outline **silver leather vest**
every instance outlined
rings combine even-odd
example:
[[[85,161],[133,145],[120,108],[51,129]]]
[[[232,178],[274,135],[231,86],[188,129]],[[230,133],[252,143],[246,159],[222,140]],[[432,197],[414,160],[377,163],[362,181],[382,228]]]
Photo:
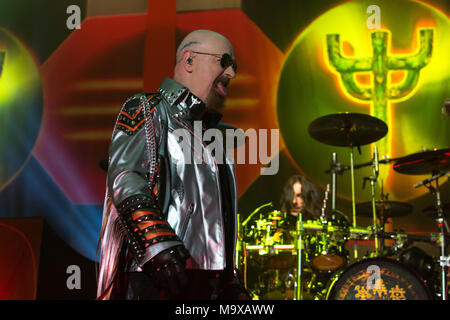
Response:
[[[207,270],[224,270],[227,263],[226,259],[225,245],[236,246],[236,235],[237,191],[233,159],[224,151],[228,173],[228,184],[232,202],[233,239],[228,239],[225,244],[225,230],[223,212],[222,186],[217,162],[211,151],[194,129],[193,122],[199,120],[206,121],[204,104],[187,89],[172,79],[165,78],[158,92],[162,98],[154,108],[152,121],[149,125],[149,117],[143,126],[131,135],[118,131],[114,133],[110,147],[110,166],[108,174],[108,187],[113,203],[117,206],[136,194],[152,195],[148,182],[149,175],[156,174],[149,171],[152,155],[156,155],[159,179],[157,195],[157,201],[162,215],[178,236],[179,240],[161,241],[146,248],[144,257],[138,260],[137,269],[161,251],[180,244],[181,241],[190,253],[192,262],[187,268]],[[157,143],[153,144],[148,138],[148,128],[150,124],[154,129]],[[190,141],[191,152],[186,152],[186,140]],[[141,98],[146,95],[138,95],[134,98]],[[179,132],[185,135],[181,140]],[[202,162],[197,158],[202,154]],[[200,146],[196,150],[194,146]]]

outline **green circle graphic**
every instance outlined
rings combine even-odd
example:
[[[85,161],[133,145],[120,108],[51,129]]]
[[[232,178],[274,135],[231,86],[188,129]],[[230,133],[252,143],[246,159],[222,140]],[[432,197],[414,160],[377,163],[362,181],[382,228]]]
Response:
[[[448,56],[450,49],[450,21],[441,11],[422,3],[413,1],[399,0],[397,1],[358,1],[348,2],[328,10],[316,19],[296,37],[287,53],[280,77],[277,98],[277,108],[280,130],[290,155],[300,168],[319,185],[323,186],[331,182],[330,175],[324,172],[329,169],[333,151],[337,153],[339,163],[350,165],[350,148],[333,146],[318,142],[309,136],[307,129],[310,123],[322,116],[343,112],[358,113],[374,115],[370,101],[363,101],[353,97],[346,91],[339,74],[332,66],[327,50],[327,35],[339,34],[341,53],[347,58],[356,60],[373,57],[371,34],[376,31],[384,31],[388,33],[386,57],[397,58],[417,55],[419,45],[419,29],[428,28],[433,30],[432,53],[427,65],[420,69],[418,80],[411,92],[403,98],[390,101],[386,122],[390,131],[386,137],[370,145],[361,146],[361,154],[354,148],[354,158],[355,164],[365,163],[371,160],[374,145],[389,145],[391,159],[420,151],[424,148],[449,148],[450,124],[448,120],[442,118],[441,108],[450,88],[450,66]],[[384,191],[390,194],[390,200],[402,200],[415,198],[428,190],[414,190],[413,185],[422,177],[402,175],[392,171],[391,167],[384,165],[380,170],[384,186]],[[372,176],[372,167],[355,170],[356,200],[368,201],[370,197],[370,187],[362,188],[364,177]],[[350,172],[346,171],[339,179],[338,194],[344,198],[351,199],[351,183]],[[371,13],[367,13],[367,8],[372,5],[377,5],[380,9],[380,30],[373,30],[368,28]],[[361,88],[373,86],[373,73],[355,73],[355,81]],[[389,73],[388,87],[402,82],[402,70],[398,70],[399,74]]]
[[[37,65],[25,46],[11,33],[5,29],[0,27],[0,151],[0,190],[4,189],[17,175],[23,167],[30,155],[38,135],[41,123],[43,102],[41,82]]]

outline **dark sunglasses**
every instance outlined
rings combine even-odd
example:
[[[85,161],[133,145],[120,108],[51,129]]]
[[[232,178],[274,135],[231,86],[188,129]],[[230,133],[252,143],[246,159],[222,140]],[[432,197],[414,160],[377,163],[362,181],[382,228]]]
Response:
[[[221,60],[220,61],[221,67],[225,69],[229,67],[231,65],[235,73],[237,72],[237,65],[236,63],[228,53],[220,54],[207,53],[203,52],[192,51],[193,53],[200,54],[209,55],[217,57],[220,57]]]

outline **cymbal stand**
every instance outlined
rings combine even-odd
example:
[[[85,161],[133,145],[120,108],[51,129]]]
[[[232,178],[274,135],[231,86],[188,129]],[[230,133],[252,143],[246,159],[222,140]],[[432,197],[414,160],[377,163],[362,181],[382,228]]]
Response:
[[[303,299],[302,292],[303,294],[302,281],[302,240],[303,228],[302,213],[300,212],[299,211],[296,225],[297,239],[297,267],[296,280],[297,280],[295,284],[296,285],[296,289],[294,297],[294,300],[301,300]]]
[[[448,263],[450,259],[446,255],[446,237],[445,230],[446,222],[444,218],[444,213],[441,201],[439,186],[439,178],[449,173],[445,173],[433,172],[432,177],[427,179],[420,183],[414,186],[417,187],[422,185],[429,189],[431,194],[434,196],[436,204],[437,212],[437,216],[436,220],[438,227],[440,235],[440,239],[441,253],[440,260],[441,274],[442,300],[447,300],[446,272],[446,268],[449,267]],[[436,187],[433,187],[431,183],[434,179]]]
[[[356,210],[355,189],[354,168],[354,156],[353,147],[354,146],[350,145],[350,159],[351,179],[352,200],[352,214],[353,228],[356,228]],[[354,248],[354,256],[356,260],[358,257],[357,246],[357,242],[355,239]]]
[[[339,165],[337,161],[337,155],[334,151],[332,154],[331,172],[332,188],[332,196],[331,207],[332,211],[336,210],[336,202],[337,182],[337,173],[339,169]]]
[[[374,146],[373,170],[373,176],[370,177],[371,191],[372,208],[373,212],[373,230],[375,233],[374,243],[376,256],[377,254],[377,257],[379,253],[378,248],[378,231],[377,220],[376,203],[375,194],[379,171],[378,156],[378,151],[376,146]]]

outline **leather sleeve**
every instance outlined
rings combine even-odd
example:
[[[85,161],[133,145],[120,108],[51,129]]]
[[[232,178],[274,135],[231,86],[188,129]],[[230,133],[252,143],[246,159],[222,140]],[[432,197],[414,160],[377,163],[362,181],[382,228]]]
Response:
[[[160,210],[158,201],[159,193],[159,166],[158,155],[160,124],[157,120],[156,109],[160,100],[157,95],[149,95],[140,94],[132,97],[125,102],[118,116],[109,149],[109,163],[107,179],[108,187],[112,200],[118,211],[120,220],[125,229],[131,245],[131,249],[137,262],[141,266],[161,251],[182,243],[164,217]]]

